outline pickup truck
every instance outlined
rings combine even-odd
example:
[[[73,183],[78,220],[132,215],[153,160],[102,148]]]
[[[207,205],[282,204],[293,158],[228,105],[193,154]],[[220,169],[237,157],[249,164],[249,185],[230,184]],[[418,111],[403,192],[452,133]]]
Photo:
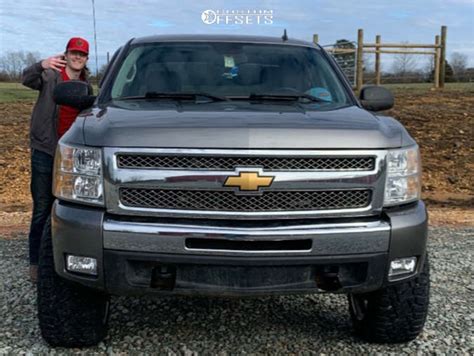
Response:
[[[393,118],[375,113],[393,107],[393,95],[383,87],[367,86],[356,96],[334,59],[317,44],[283,37],[212,35],[163,35],[131,39],[116,52],[103,78],[98,96],[89,96],[85,82],[67,81],[56,86],[55,103],[83,109],[70,130],[62,137],[57,146],[53,187],[56,200],[41,243],[37,304],[41,334],[50,345],[72,347],[95,345],[106,336],[110,295],[184,295],[257,296],[274,294],[347,293],[350,317],[356,334],[371,342],[404,342],[414,339],[423,329],[429,302],[429,267],[427,253],[427,211],[420,198],[421,174],[419,147],[403,126]]]

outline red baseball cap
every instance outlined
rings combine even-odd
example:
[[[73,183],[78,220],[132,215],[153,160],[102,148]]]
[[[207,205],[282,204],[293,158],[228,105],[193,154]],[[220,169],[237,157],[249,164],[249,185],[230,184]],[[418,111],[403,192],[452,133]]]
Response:
[[[89,53],[89,45],[88,41],[82,38],[78,37],[72,37],[68,42],[66,47],[66,51],[70,50],[74,50],[82,52],[88,55]]]

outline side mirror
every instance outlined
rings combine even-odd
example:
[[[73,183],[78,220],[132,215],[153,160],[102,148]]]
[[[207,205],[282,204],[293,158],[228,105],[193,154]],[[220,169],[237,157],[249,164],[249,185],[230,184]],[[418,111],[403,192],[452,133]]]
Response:
[[[389,109],[394,106],[394,98],[391,92],[383,87],[377,86],[366,86],[361,89],[360,95],[360,99],[362,106],[366,109],[370,111],[380,111]]]
[[[53,94],[53,99],[57,105],[64,105],[73,107],[82,110],[88,108],[92,106],[95,100],[96,96],[90,95],[89,91],[89,87],[88,83],[81,81],[75,80],[71,80],[58,84],[55,88]]]

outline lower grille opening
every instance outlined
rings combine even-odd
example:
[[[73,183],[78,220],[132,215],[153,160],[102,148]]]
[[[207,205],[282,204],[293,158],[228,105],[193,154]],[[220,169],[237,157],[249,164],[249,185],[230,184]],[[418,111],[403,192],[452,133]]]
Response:
[[[214,239],[188,238],[185,242],[186,248],[191,249],[222,250],[249,251],[304,251],[311,250],[312,246],[312,240],[308,239],[301,240],[271,241],[234,241]]]
[[[324,291],[336,292],[344,288],[356,287],[368,282],[368,262],[358,262],[327,264],[269,265],[222,265],[203,262],[203,264],[187,263],[168,263],[150,260],[146,261],[131,259],[126,262],[126,285],[160,291],[169,291],[177,289],[188,289],[204,291],[211,290],[217,295],[239,290],[259,289],[263,291],[301,289],[312,288]]]

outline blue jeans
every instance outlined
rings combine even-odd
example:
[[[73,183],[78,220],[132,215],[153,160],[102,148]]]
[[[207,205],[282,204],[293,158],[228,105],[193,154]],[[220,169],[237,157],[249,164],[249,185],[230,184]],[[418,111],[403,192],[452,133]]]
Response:
[[[39,260],[39,251],[41,239],[45,223],[51,212],[53,202],[55,198],[52,193],[53,168],[54,158],[48,154],[31,148],[31,183],[30,187],[33,201],[33,210],[29,236],[29,259],[30,265],[37,265]]]

